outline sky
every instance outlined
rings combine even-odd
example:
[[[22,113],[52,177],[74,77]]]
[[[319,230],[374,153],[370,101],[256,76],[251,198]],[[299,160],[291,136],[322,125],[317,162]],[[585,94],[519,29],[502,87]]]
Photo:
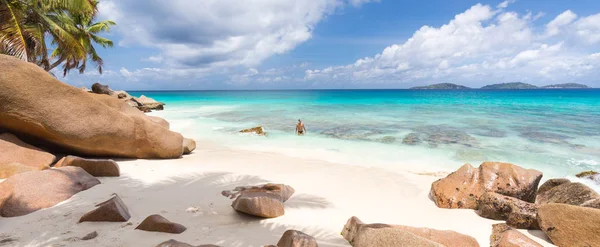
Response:
[[[90,68],[83,75],[74,71],[65,77],[58,71],[59,79],[77,87],[90,86],[95,82],[110,85],[113,89],[136,90],[327,89],[405,88],[436,83],[453,83],[474,87],[497,83],[518,81],[539,85],[563,83],[581,83],[600,88],[600,0],[518,0],[498,1],[444,0],[413,1],[403,0],[118,0],[100,0],[99,19],[110,19],[118,24],[103,36],[116,42],[113,48],[97,48],[105,63],[103,74]]]

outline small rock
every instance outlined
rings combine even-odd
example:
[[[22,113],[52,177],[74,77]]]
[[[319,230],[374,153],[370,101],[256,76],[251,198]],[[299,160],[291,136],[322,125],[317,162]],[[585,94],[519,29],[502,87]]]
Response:
[[[542,173],[536,170],[522,168],[513,164],[497,162],[483,162],[479,168],[475,168],[468,164],[463,166],[446,177],[436,181],[432,184],[430,195],[438,207],[445,208],[463,208],[476,209],[478,200],[481,195],[486,192],[494,192],[529,202],[534,202],[538,185],[542,177]]]
[[[159,215],[155,214],[156,215],[151,215],[146,218],[142,223],[135,228],[136,229],[147,231],[161,232],[168,233],[179,234],[183,232],[188,228],[180,224],[172,222],[163,217]]]
[[[112,95],[113,91],[110,89],[108,85],[103,85],[99,83],[94,83],[92,86],[92,92],[97,94],[101,94]]]
[[[193,151],[194,151],[196,147],[196,143],[193,139],[185,138],[184,137],[183,144],[183,153],[184,155],[189,154]]]
[[[416,145],[420,143],[421,143],[421,141],[418,134],[414,133],[411,133],[404,137],[404,138],[402,142],[403,144],[412,145]]]
[[[365,224],[356,217],[351,217],[342,230],[342,236],[354,247],[397,247],[401,246],[412,247],[438,247],[442,246],[449,247],[479,247],[478,242],[472,237],[448,230],[444,231],[426,228],[420,228],[396,225],[378,224]]]
[[[261,192],[244,191],[233,201],[232,206],[236,211],[260,217],[267,218],[273,218],[281,216],[284,214],[284,210],[283,201],[281,196],[273,193]]]
[[[600,209],[600,195],[596,192],[587,186],[581,183],[564,183],[542,192],[543,193],[538,193],[536,200],[536,204],[558,203],[562,203],[571,205],[591,207],[596,207]]]
[[[114,194],[112,198],[104,202],[97,204],[97,208],[87,213],[80,218],[79,222],[117,222],[125,222],[130,219],[130,215],[127,207],[126,206],[117,194]]]
[[[593,171],[584,171],[586,172],[582,172],[576,175],[576,177],[581,178],[585,178],[591,176],[597,175],[600,173]]]
[[[555,245],[560,246],[600,246],[600,211],[599,209],[576,206],[565,204],[550,203],[541,205],[538,210],[538,222],[542,231],[546,234]]]
[[[120,177],[120,169],[118,164],[113,160],[109,159],[105,160],[99,159],[86,159],[70,155],[65,157],[58,161],[55,167],[59,167],[74,166],[79,167],[83,169],[90,174],[96,177]]]
[[[97,237],[98,235],[99,234],[95,231],[93,232],[92,232],[88,234],[81,238],[81,240],[85,240],[84,241],[93,239]]]
[[[222,195],[229,197],[230,199],[234,199],[243,192],[263,192],[276,194],[280,196],[285,203],[295,192],[295,191],[290,185],[269,183],[262,185],[254,186],[238,187],[231,191],[222,191]]]
[[[505,224],[494,224],[492,234],[490,237],[490,246],[493,247],[543,247],[539,244],[518,231],[513,229],[509,226]]]
[[[539,229],[537,222],[537,209],[536,204],[530,203],[514,198],[491,192],[485,192],[480,198],[478,202],[477,214],[485,218],[497,220],[505,220],[508,225],[521,229]]]
[[[278,247],[318,247],[317,241],[313,237],[306,234],[300,231],[292,230],[287,230],[282,236],[280,240],[278,241],[277,246]]]
[[[255,134],[263,136],[266,135],[266,134],[263,129],[262,126],[257,126],[259,127],[249,128],[251,129],[246,129],[239,131],[242,133],[255,133]]]

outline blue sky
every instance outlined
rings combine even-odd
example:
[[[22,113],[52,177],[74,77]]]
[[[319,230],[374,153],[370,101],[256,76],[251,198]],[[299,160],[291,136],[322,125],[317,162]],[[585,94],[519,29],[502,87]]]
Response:
[[[285,0],[202,0],[145,1],[137,0],[101,0],[100,18],[114,20],[118,24],[106,36],[115,41],[115,48],[99,49],[105,62],[105,72],[101,75],[91,69],[82,75],[72,73],[62,80],[75,86],[88,86],[97,81],[116,89],[137,90],[235,89],[378,88],[405,88],[418,85],[448,82],[475,87],[498,82],[521,81],[539,85],[574,82],[600,87],[600,1],[594,0],[561,1],[557,0],[478,1],[458,0],[411,1],[387,0],[315,0],[307,1]]]

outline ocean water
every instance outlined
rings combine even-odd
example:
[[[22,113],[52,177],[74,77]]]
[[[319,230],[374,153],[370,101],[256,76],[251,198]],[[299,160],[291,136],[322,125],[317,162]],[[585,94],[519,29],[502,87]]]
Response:
[[[600,89],[580,90],[512,90],[498,91],[476,90],[446,91],[392,90],[325,90],[303,91],[163,91],[131,92],[132,95],[145,95],[167,104],[165,110],[151,113],[169,120],[173,129],[200,140],[214,141],[223,145],[246,150],[276,152],[295,157],[312,158],[347,164],[413,172],[453,171],[466,162],[476,166],[485,161],[503,161],[543,171],[546,178],[571,175],[586,170],[600,170]],[[239,133],[239,130],[262,125],[268,133],[266,137]],[[307,135],[298,137],[293,133],[298,119],[303,119],[307,129]]]

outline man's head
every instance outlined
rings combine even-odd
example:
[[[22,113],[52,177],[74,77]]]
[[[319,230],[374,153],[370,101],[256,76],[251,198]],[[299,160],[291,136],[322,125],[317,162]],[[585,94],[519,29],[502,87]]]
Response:
[[[298,122],[301,123],[302,122],[301,119],[298,119]]]

